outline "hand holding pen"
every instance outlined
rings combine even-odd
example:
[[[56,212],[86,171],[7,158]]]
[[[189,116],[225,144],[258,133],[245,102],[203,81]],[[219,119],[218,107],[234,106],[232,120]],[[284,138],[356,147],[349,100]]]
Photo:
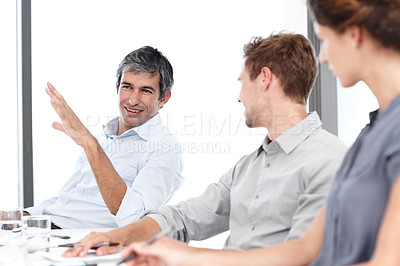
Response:
[[[157,237],[158,240],[154,240],[149,244],[150,241],[146,242],[139,242],[133,243],[126,247],[121,253],[122,256],[126,265],[166,265],[171,266],[182,265],[186,265],[189,263],[193,263],[193,260],[196,260],[195,256],[197,252],[195,248],[191,247],[184,243],[173,239]],[[128,260],[128,256],[132,256],[132,259]]]
[[[162,231],[157,234],[152,238],[145,242],[145,245],[150,245],[161,238],[165,236],[172,231],[174,230],[170,227]],[[125,258],[116,264],[119,265],[123,263],[125,263],[131,260],[137,256],[137,254],[136,252],[132,252],[128,255],[123,257]],[[126,253],[125,251],[124,253]]]
[[[106,254],[115,253],[122,249],[122,245],[118,239],[111,234],[107,233],[98,233],[92,232],[84,238],[79,241],[79,242],[72,246],[66,251],[63,254],[64,257],[83,257],[87,255],[88,251],[94,247],[96,247],[96,255],[102,255]]]

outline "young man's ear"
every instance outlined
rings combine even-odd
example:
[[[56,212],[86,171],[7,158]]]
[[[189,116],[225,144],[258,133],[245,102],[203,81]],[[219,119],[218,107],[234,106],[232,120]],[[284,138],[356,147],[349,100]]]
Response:
[[[269,67],[266,67],[266,66],[261,69],[260,77],[260,81],[264,89],[268,89],[270,84],[271,83],[273,74]]]
[[[169,100],[171,96],[171,90],[168,90],[165,94],[159,101],[159,109],[163,107]]]

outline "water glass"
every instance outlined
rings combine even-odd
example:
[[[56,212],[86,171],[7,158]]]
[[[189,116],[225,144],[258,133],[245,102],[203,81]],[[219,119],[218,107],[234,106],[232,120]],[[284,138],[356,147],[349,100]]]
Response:
[[[9,234],[13,232],[20,232],[22,229],[22,217],[23,211],[22,213],[22,208],[12,208],[10,209],[4,209],[0,210],[0,235],[2,235]]]
[[[48,251],[50,240],[51,220],[51,216],[43,215],[36,215],[32,216],[23,216],[24,226],[24,233],[26,241],[26,247],[28,252],[43,251]]]

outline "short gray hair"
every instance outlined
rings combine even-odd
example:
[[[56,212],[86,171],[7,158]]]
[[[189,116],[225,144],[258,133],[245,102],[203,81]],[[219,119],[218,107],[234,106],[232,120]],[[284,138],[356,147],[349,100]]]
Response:
[[[160,100],[167,92],[167,91],[171,90],[174,82],[173,75],[173,70],[172,66],[168,60],[161,52],[154,48],[149,46],[145,46],[133,51],[126,56],[119,65],[116,75],[117,77],[117,91],[120,85],[122,74],[126,72],[143,72],[148,73],[152,75],[160,74],[160,79],[159,83],[160,89]]]

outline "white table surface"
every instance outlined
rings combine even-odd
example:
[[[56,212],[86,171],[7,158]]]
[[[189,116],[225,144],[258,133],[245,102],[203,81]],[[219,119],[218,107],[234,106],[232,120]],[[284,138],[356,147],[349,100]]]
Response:
[[[44,252],[28,253],[24,247],[24,243],[18,243],[18,241],[14,241],[14,243],[0,247],[0,265],[19,265],[30,265],[34,266],[38,265],[42,266],[51,265],[76,265],[80,262],[91,262],[95,263],[99,266],[104,266],[115,265],[120,259],[120,254],[115,254],[108,256],[95,256],[94,254],[90,254],[86,257],[82,258],[67,258],[60,256],[67,248],[51,248],[49,252]],[[75,242],[81,239],[92,231],[102,232],[112,230],[109,228],[95,229],[73,229],[51,230],[51,234],[56,235],[63,235],[70,236],[72,239],[62,239],[51,237],[50,240],[50,246]]]
[[[71,266],[73,262],[83,261],[79,258],[65,258],[60,256],[67,248],[56,248],[50,249],[50,252],[46,253],[41,253],[29,254],[25,251],[23,245],[22,247],[14,244],[15,245],[4,246],[0,246],[0,266],[8,265],[9,266],[24,266],[26,265],[39,266],[58,265],[54,262],[65,262],[65,266],[67,265]],[[110,228],[98,228],[94,229],[71,229],[51,230],[51,234],[58,235],[64,235],[72,237],[66,240],[55,238],[50,239],[51,245],[55,245],[76,242],[83,238],[92,231],[101,232],[106,232],[112,229]],[[225,241],[229,234],[229,231],[213,237],[209,239],[201,241],[190,241],[189,245],[196,247],[204,247],[217,249],[221,249]],[[84,258],[83,260],[87,260],[94,261],[99,266],[108,266],[115,265],[119,260],[119,254],[115,254],[111,256],[112,260],[104,260],[106,257],[95,257],[92,253],[91,257]],[[64,265],[60,263],[59,266]]]

